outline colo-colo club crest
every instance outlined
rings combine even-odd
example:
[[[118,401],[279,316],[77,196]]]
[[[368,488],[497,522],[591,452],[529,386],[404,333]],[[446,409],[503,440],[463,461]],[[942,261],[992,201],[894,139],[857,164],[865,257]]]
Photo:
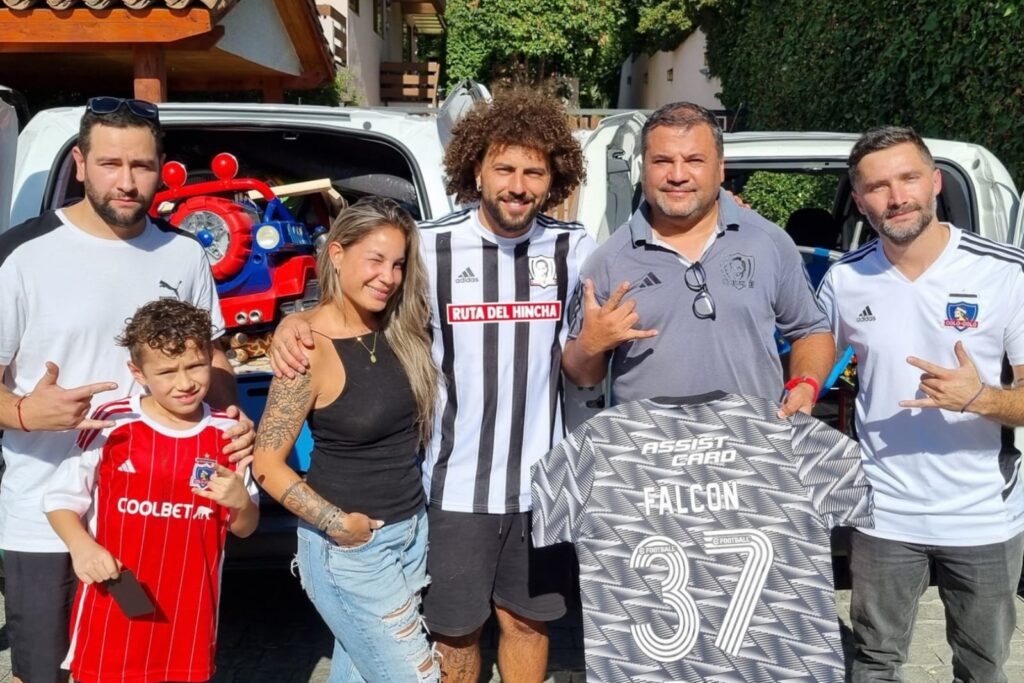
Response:
[[[946,308],[946,318],[944,321],[944,327],[951,327],[961,332],[967,329],[978,327],[978,319],[979,305],[975,303],[969,303],[965,301],[957,301],[947,303]]]

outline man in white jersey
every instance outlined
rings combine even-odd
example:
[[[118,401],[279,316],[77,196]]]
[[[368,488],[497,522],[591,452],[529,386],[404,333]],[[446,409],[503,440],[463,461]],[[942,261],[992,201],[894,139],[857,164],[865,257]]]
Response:
[[[831,268],[818,291],[840,348],[852,343],[858,358],[857,432],[866,457],[865,471],[875,490],[875,527],[854,532],[851,551],[852,596],[851,615],[856,649],[853,681],[900,681],[919,600],[933,570],[946,611],[948,640],[953,652],[953,675],[957,681],[1006,682],[1004,668],[1015,623],[1014,600],[1024,556],[1024,492],[1019,481],[1020,452],[1014,447],[1012,426],[1024,424],[1024,308],[1024,252],[937,221],[935,204],[943,179],[922,139],[909,128],[883,127],[865,133],[850,152],[849,171],[856,203],[880,237],[846,256]],[[1013,387],[1004,387],[1000,379],[1005,357],[1012,368]]]
[[[533,549],[530,542],[530,467],[564,437],[562,422],[561,352],[567,336],[567,302],[578,285],[580,265],[596,246],[579,224],[563,223],[539,214],[565,200],[584,175],[582,153],[569,128],[563,107],[554,99],[533,91],[519,90],[499,94],[491,104],[481,104],[459,122],[444,156],[449,191],[470,208],[422,225],[423,256],[432,285],[434,359],[443,377],[433,434],[422,470],[430,508],[428,570],[432,580],[424,599],[424,616],[438,647],[446,683],[476,682],[480,673],[479,638],[494,605],[500,630],[498,665],[503,680],[540,683],[545,676],[548,648],[546,623],[566,613],[565,595],[575,592],[572,577],[575,561],[569,547]],[[312,347],[308,328],[290,324],[300,313],[279,325],[271,351],[276,370],[303,368],[297,341]]]
[[[84,184],[86,198],[66,209],[47,212],[0,235],[0,333],[0,429],[4,429],[3,452],[6,468],[0,492],[0,546],[3,550],[6,585],[6,628],[12,651],[12,668],[15,679],[31,683],[55,683],[66,678],[58,667],[68,651],[70,605],[77,586],[68,551],[47,522],[41,503],[46,484],[73,446],[78,430],[114,425],[89,419],[90,407],[132,392],[133,380],[127,366],[128,352],[115,346],[115,336],[138,307],[152,300],[169,297],[185,300],[212,312],[215,338],[224,328],[214,282],[202,246],[194,239],[145,217],[159,183],[162,156],[158,109],[150,102],[104,97],[89,100],[73,154],[78,180]],[[222,351],[214,352],[214,382],[209,401],[223,408],[235,400],[234,375]],[[251,421],[226,433],[235,440],[226,449],[236,460],[251,451],[253,437]]]

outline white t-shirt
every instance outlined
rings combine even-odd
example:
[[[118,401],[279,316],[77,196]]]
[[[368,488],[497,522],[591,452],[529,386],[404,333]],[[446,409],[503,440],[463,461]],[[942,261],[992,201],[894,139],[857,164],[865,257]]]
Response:
[[[878,240],[850,253],[833,265],[822,282],[818,296],[830,318],[839,348],[855,347],[859,388],[856,403],[856,430],[866,458],[865,471],[875,490],[875,528],[865,533],[912,543],[963,546],[1002,542],[1024,530],[1024,491],[1019,481],[1020,453],[1013,447],[1013,431],[975,414],[932,409],[904,409],[898,401],[924,397],[918,390],[922,371],[905,361],[911,355],[946,368],[958,367],[953,345],[961,340],[986,385],[999,387],[1004,352],[1012,365],[1024,364],[1024,251],[949,227],[949,241],[939,258],[916,281],[910,282],[888,261]]]
[[[223,333],[224,325],[214,282],[205,253],[196,240],[149,222],[141,235],[129,240],[103,239],[88,234],[68,222],[62,211],[47,214],[5,232],[0,241],[0,365],[7,366],[4,384],[19,396],[31,392],[44,373],[46,360],[59,365],[58,384],[66,389],[100,381],[116,381],[118,389],[94,396],[92,408],[122,395],[139,392],[127,368],[128,352],[114,343],[127,321],[141,305],[160,298],[179,298],[211,311],[215,337]],[[72,447],[78,432],[22,431],[10,428],[3,435],[3,454],[7,468],[0,486],[0,549],[27,552],[63,552],[67,550],[44,516],[41,499],[47,482]]]

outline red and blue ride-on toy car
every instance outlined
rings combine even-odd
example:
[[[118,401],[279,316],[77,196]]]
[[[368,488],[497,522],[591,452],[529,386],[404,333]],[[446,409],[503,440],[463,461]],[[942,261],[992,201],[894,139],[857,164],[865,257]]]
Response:
[[[222,153],[212,158],[211,169],[217,180],[186,184],[187,170],[180,162],[169,162],[164,166],[162,175],[167,189],[156,194],[151,214],[163,214],[172,225],[195,235],[205,249],[216,281],[224,318],[234,346],[272,327],[280,313],[302,308],[302,302],[314,303],[318,297],[314,240],[322,228],[312,230],[296,219],[267,183],[251,178],[236,178],[240,166],[232,154]],[[252,197],[258,197],[266,204],[262,211]],[[243,356],[259,355],[250,351]]]

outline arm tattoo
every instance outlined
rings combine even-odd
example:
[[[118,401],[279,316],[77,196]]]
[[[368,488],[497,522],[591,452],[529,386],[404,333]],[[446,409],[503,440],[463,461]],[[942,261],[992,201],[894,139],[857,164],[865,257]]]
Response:
[[[338,510],[338,514],[332,519],[328,520],[328,523],[323,531],[333,538],[337,538],[339,536],[348,532],[346,524],[347,514],[339,509],[335,508]]]
[[[303,480],[300,479],[293,482],[283,493],[280,499],[280,502],[284,507],[288,498],[293,492],[297,487],[304,483]]]
[[[256,450],[265,449],[274,451],[291,446],[298,435],[308,411],[312,394],[310,372],[291,379],[276,378],[272,381],[264,413],[260,421],[255,444]]]
[[[255,444],[255,450],[278,451],[289,448],[294,444],[312,403],[311,372],[291,378],[276,378],[272,381],[264,413],[260,421]],[[292,482],[285,490],[279,499],[281,505],[300,518],[333,536],[344,533],[346,529],[345,521],[346,513],[320,496],[304,481],[300,479]]]
[[[335,518],[324,531],[331,535],[345,530],[344,525],[340,524],[346,514],[338,508],[320,496],[305,482],[301,480],[297,480],[290,485],[281,497],[279,501],[286,509],[307,522],[319,528],[329,515],[335,514]],[[338,527],[339,531],[335,531],[334,527]]]

